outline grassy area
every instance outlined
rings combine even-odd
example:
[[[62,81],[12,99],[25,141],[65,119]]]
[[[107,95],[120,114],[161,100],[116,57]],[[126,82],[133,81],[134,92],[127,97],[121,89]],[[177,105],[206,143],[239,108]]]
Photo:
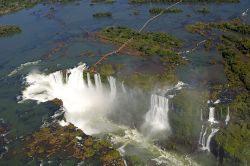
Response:
[[[205,15],[206,14],[210,13],[209,9],[205,7],[195,10],[197,12]]]
[[[136,31],[132,29],[125,27],[110,27],[105,29],[98,33],[98,37],[107,42],[108,42],[119,45],[123,44],[125,42],[133,37],[133,40],[127,45],[127,49],[133,49],[134,51],[127,52],[129,53],[127,54],[138,55],[148,57],[155,56],[159,56],[162,62],[167,63],[171,65],[177,65],[183,63],[183,59],[175,52],[175,49],[180,47],[181,45],[181,41],[174,37],[165,33],[159,32],[143,32],[139,33]]]
[[[13,25],[0,25],[0,37],[4,37],[14,35],[14,34],[19,33],[21,32],[21,28],[19,26]]]
[[[206,35],[210,33],[212,29],[217,29],[225,31],[231,31],[243,34],[250,34],[250,25],[248,24],[244,24],[239,21],[241,20],[236,19],[228,22],[213,22],[207,23],[201,22],[197,22],[193,24],[190,24],[186,26],[186,30],[192,33],[198,33],[202,35]]]
[[[108,12],[96,12],[98,13],[94,13],[93,16],[94,17],[98,18],[103,17],[112,17],[112,13]]]
[[[171,9],[160,8],[156,7],[158,8],[153,8],[149,9],[149,13],[155,15],[156,15],[162,12],[165,13],[178,13],[182,12],[182,10],[178,8],[169,8]]]

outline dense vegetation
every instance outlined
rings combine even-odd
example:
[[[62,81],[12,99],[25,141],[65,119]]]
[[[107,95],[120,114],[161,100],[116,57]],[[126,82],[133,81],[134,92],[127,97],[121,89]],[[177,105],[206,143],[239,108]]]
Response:
[[[0,37],[3,37],[13,35],[17,33],[20,33],[21,32],[21,28],[19,26],[13,25],[0,25]]]
[[[94,17],[112,17],[112,13],[108,12],[96,12],[98,13],[94,13],[93,16]]]
[[[228,91],[232,91],[235,93],[235,97],[232,102],[227,105],[230,109],[230,114],[231,118],[229,124],[220,129],[217,135],[216,133],[215,139],[216,143],[223,152],[219,154],[221,162],[225,161],[233,162],[233,165],[247,165],[250,161],[249,154],[250,156],[250,55],[250,40],[249,36],[250,32],[250,25],[241,23],[239,20],[233,20],[228,22],[206,23],[202,23],[200,22],[193,25],[188,25],[187,30],[194,33],[198,33],[202,35],[207,36],[212,33],[213,33],[213,29],[221,30],[222,35],[220,35],[220,39],[218,44],[218,50],[220,51],[224,61],[224,70],[228,80],[228,84],[222,86]],[[212,41],[216,43],[216,40]],[[221,107],[226,107],[222,105]]]
[[[230,87],[238,89],[238,94],[236,98],[230,105],[232,112],[231,116],[233,117],[231,123],[225,128],[216,136],[216,140],[219,145],[224,149],[227,155],[233,158],[242,163],[246,164],[250,162],[249,156],[250,152],[250,104],[250,59],[249,55],[250,51],[250,39],[237,36],[223,35],[221,38],[221,44],[219,48],[225,61],[225,72],[229,82]]]
[[[147,3],[151,2],[156,3],[165,3],[174,2],[178,2],[181,0],[129,0],[129,3],[133,4],[134,3]],[[238,3],[241,1],[239,0],[182,0],[182,2],[210,2],[225,3]]]
[[[250,34],[250,25],[248,24],[244,24],[239,21],[241,20],[236,19],[228,22],[213,22],[209,23],[197,22],[193,24],[188,25],[186,26],[186,30],[193,33],[198,33],[202,35],[206,35],[210,33],[213,28],[219,29],[225,31],[230,31],[237,32],[243,34]]]
[[[178,141],[179,143],[196,146],[198,142],[193,142],[193,140],[197,140],[199,136],[200,128],[201,124],[200,117],[200,111],[207,100],[208,96],[207,92],[191,90],[184,90],[179,93],[179,94],[175,96],[173,100],[173,104],[174,108],[169,112],[170,123],[173,130],[172,138],[173,136],[176,140],[174,142]]]
[[[35,157],[40,159],[43,158],[51,158],[49,159],[58,158],[70,158],[67,156],[72,156],[75,160],[79,162],[83,160],[87,162],[90,161],[98,165],[107,166],[111,165],[124,166],[124,163],[118,151],[111,148],[111,144],[103,140],[98,140],[90,136],[85,135],[81,130],[77,129],[72,125],[67,126],[63,127],[56,125],[47,128],[43,128],[36,132],[29,138],[27,138],[27,145],[25,151],[29,157]]]
[[[177,54],[174,49],[175,49],[181,46],[181,42],[179,40],[172,36],[165,33],[159,32],[142,32],[140,33],[132,29],[125,27],[110,27],[103,30],[99,33],[97,34],[99,38],[108,42],[114,43],[119,45],[124,43],[129,39],[133,38],[129,44],[127,45],[127,49],[133,49],[133,51],[129,51],[125,53],[136,55],[145,56],[149,57],[154,56],[159,56],[161,61],[170,65],[177,65],[184,62],[180,55]]]
[[[9,13],[18,11],[23,9],[32,7],[37,4],[40,3],[64,3],[76,1],[78,0],[0,0],[0,15],[8,14]]]
[[[160,14],[161,12],[166,13],[178,13],[182,12],[182,10],[178,8],[169,8],[171,9],[160,8],[156,7],[158,8],[153,8],[149,9],[149,13],[152,14],[157,15],[155,14]]]
[[[240,162],[242,166],[243,165],[247,165],[250,161],[249,154],[250,156],[250,101],[250,97],[249,92],[245,92],[238,95],[234,102],[230,104],[230,108],[232,113],[231,115],[232,119],[229,124],[218,133],[215,138],[218,144],[225,152],[225,157],[228,157],[233,159],[234,164],[231,165],[239,165]]]

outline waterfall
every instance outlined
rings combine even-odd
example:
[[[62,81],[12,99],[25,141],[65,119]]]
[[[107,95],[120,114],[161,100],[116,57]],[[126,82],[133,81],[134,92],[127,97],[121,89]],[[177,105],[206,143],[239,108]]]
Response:
[[[117,89],[116,88],[116,81],[114,77],[110,76],[109,75],[108,80],[110,87],[110,95],[113,100],[116,96]]]
[[[124,85],[124,81],[122,81],[122,89],[123,93],[126,93],[126,89]]]
[[[218,124],[216,123],[220,123],[219,122],[215,120],[215,108],[213,107],[209,107],[209,113],[208,122],[210,123],[208,127],[207,121],[206,123],[205,121],[202,125],[199,138],[199,143],[201,146],[201,150],[208,150],[206,151],[210,152],[210,143],[212,138],[216,133],[219,129],[217,128],[212,127]],[[218,104],[220,101],[221,100],[217,100],[217,101],[213,103],[212,101],[208,100],[207,104],[208,103]],[[207,137],[208,129],[209,129],[211,128],[211,132]],[[201,121],[203,120],[202,115],[202,110],[201,113]],[[207,126],[204,132],[204,125]]]
[[[215,134],[218,130],[219,132],[219,129],[213,128],[212,128],[211,132],[208,137],[206,143],[204,141],[202,145],[202,150],[208,150],[209,153],[210,151],[210,143],[212,138]]]
[[[26,76],[25,79],[27,87],[22,93],[22,100],[21,102],[29,99],[34,100],[38,102],[44,102],[52,100],[56,98],[62,100],[63,104],[63,109],[65,112],[65,117],[66,121],[65,123],[60,122],[63,126],[67,122],[72,123],[77,127],[81,129],[87,134],[96,134],[102,132],[113,130],[116,126],[115,124],[109,123],[105,120],[106,115],[108,114],[113,106],[113,103],[116,97],[116,80],[112,77],[108,77],[108,81],[110,88],[104,87],[103,88],[104,84],[102,84],[100,75],[95,73],[94,78],[94,83],[92,83],[89,72],[87,75],[87,81],[83,76],[83,72],[86,68],[85,63],[74,68],[66,70],[66,73],[61,71],[57,71],[48,75],[33,72]]]
[[[87,73],[87,79],[88,87],[91,88],[93,87],[91,80],[90,75],[91,74]]]
[[[202,133],[203,135],[203,130],[204,126],[202,125],[200,134],[199,139],[199,143],[201,146],[202,142],[202,135],[203,137]]]
[[[243,12],[242,15],[243,16],[247,16],[248,14],[248,10],[250,9],[245,9],[247,10]]]
[[[205,141],[206,137],[206,136],[208,128],[206,127],[205,131],[202,136],[201,144],[202,146],[202,150],[206,145],[206,139]]]
[[[99,92],[100,91],[102,90],[102,85],[101,78],[99,74],[94,74],[94,77],[96,88]]]
[[[210,107],[209,110],[209,117],[208,121],[211,123],[218,123],[215,119],[214,114],[215,108],[214,107]]]
[[[218,100],[215,101],[214,104],[219,104],[221,102],[219,98]]]
[[[230,119],[229,111],[230,113],[229,109],[229,105],[228,107],[228,113],[227,113],[225,121],[226,125],[227,125]]]
[[[152,94],[151,97],[151,103],[150,108],[146,115],[145,120],[145,125],[151,128],[151,130],[170,130],[170,127],[168,119],[168,113],[169,109],[168,104],[168,99],[164,97],[158,95]]]

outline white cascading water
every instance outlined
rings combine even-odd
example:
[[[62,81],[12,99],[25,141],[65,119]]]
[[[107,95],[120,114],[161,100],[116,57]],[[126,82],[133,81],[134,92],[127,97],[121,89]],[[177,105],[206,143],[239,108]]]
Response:
[[[215,111],[214,113],[215,109],[214,107],[210,107],[209,110],[209,117],[208,121],[211,123],[218,123],[215,119],[215,114],[214,116]]]
[[[187,156],[181,156],[174,153],[170,151],[169,152],[164,150],[148,141],[147,138],[135,129],[124,128],[125,132],[123,136],[113,134],[111,138],[111,142],[114,144],[121,144],[126,145],[120,148],[125,149],[125,146],[129,144],[131,149],[131,145],[136,145],[134,146],[139,147],[139,150],[145,149],[149,152],[155,157],[151,160],[155,161],[158,165],[164,165],[183,166],[198,166],[198,164],[189,157]]]
[[[202,142],[202,150],[208,150],[209,153],[210,151],[210,143],[212,138],[215,134],[218,130],[219,131],[220,130],[216,128],[212,128],[211,131],[211,132],[208,137],[206,142],[204,142],[206,141]]]
[[[228,107],[228,113],[227,113],[225,121],[226,125],[227,125],[230,120],[230,118],[229,111],[230,113],[229,109],[229,105]]]
[[[147,130],[149,129],[153,131],[166,130],[170,131],[171,129],[169,124],[168,115],[169,107],[168,103],[168,99],[165,97],[154,94],[152,94],[151,97],[151,103],[150,108],[146,115],[145,119],[145,123],[142,125],[147,128]]]
[[[116,85],[116,79],[110,76],[109,78],[108,76],[108,80],[110,87],[110,94],[112,99],[115,99],[116,95],[116,90],[117,92]]]
[[[126,93],[127,92],[124,84],[124,81],[122,81],[122,89],[123,93]]]
[[[216,132],[220,130],[217,128],[212,127],[217,124],[218,122],[219,124],[219,122],[215,120],[215,113],[214,115],[215,108],[213,107],[209,107],[209,118],[208,116],[209,127],[206,121],[205,124],[202,124],[201,130],[200,133],[199,141],[199,145],[201,145],[201,150],[208,150],[206,151],[210,152],[210,143],[212,138],[216,133]],[[217,101],[213,103],[212,101],[209,101],[206,103],[210,104],[209,103],[217,104],[221,101],[218,100]],[[207,136],[208,129],[211,129],[211,133]],[[202,116],[202,111],[201,114],[201,121],[203,121]],[[205,130],[204,129],[204,125],[206,126],[207,126]]]
[[[250,9],[246,9],[242,14],[243,17],[248,15],[248,10]]]
[[[202,125],[199,138],[199,144],[202,144],[203,129],[205,127]]]
[[[206,126],[206,128],[202,136],[201,141],[202,148],[200,149],[204,150],[204,148],[206,145],[206,136],[208,128]]]
[[[95,74],[94,77],[95,82],[93,85],[89,74],[87,74],[87,80],[83,80],[83,72],[86,68],[85,64],[76,67],[72,69],[67,70],[66,78],[64,78],[63,72],[59,71],[46,75],[39,73],[30,73],[26,78],[26,84],[28,84],[27,88],[23,91],[22,98],[24,100],[30,99],[35,100],[39,102],[45,102],[57,98],[63,100],[63,106],[65,111],[65,115],[66,121],[72,123],[77,127],[83,130],[87,134],[94,134],[112,130],[116,127],[110,123],[107,123],[105,119],[104,119],[111,108],[116,95],[116,87],[115,80],[112,76],[108,78],[111,89],[102,87],[101,79],[99,74]]]

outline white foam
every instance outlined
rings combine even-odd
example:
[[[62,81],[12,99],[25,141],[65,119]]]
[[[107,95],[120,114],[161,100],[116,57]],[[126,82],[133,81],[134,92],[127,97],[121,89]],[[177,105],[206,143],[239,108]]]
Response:
[[[48,75],[43,74],[35,72],[33,72],[26,76],[25,80],[27,85],[26,89],[22,93],[22,102],[29,99],[31,100],[35,100],[38,102],[45,102],[56,98],[62,100],[63,104],[63,109],[65,112],[65,117],[66,121],[72,123],[77,127],[81,129],[87,134],[96,134],[105,131],[112,131],[115,127],[115,125],[112,125],[105,120],[106,115],[111,109],[113,100],[115,99],[116,91],[115,79],[113,77],[109,77],[110,86],[111,90],[108,88],[102,87],[101,83],[100,76],[96,74],[95,76],[95,85],[92,84],[89,73],[87,80],[83,80],[83,72],[86,68],[86,64],[82,64],[77,67],[67,70],[66,78],[64,78],[65,74],[61,71],[57,71]]]
[[[214,107],[210,107],[209,110],[209,117],[208,121],[211,123],[218,123],[215,119],[215,108]]]
[[[24,69],[26,67],[31,65],[35,65],[41,62],[41,60],[36,60],[38,61],[25,62],[27,63],[22,64],[18,67],[12,71],[8,74],[8,77],[10,77],[16,74],[20,71]]]
[[[61,124],[62,127],[70,125],[69,124],[69,123],[63,120],[62,120],[58,122],[60,126]]]

